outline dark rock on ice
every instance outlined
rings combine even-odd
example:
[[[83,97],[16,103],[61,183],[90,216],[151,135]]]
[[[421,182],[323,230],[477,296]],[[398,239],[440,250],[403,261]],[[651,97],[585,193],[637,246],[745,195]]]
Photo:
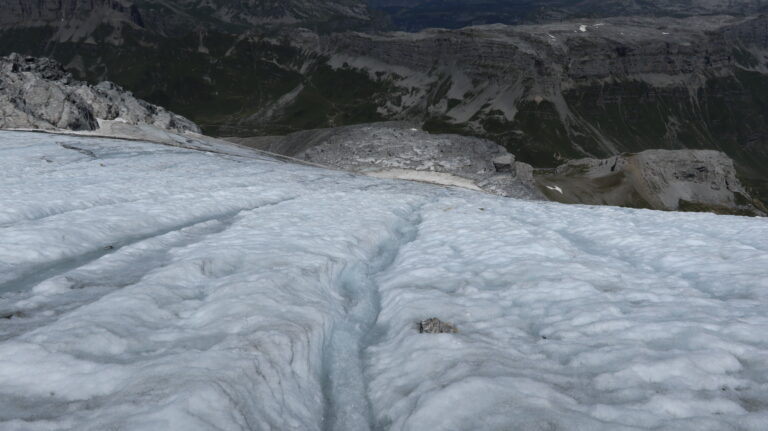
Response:
[[[419,322],[419,332],[422,333],[434,334],[451,333],[458,333],[458,329],[454,326],[448,323],[442,321],[437,318],[431,318]]]

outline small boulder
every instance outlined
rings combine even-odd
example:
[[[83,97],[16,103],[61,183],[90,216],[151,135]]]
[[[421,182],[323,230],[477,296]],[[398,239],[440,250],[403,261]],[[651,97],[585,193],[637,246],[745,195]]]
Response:
[[[513,171],[513,167],[515,163],[515,159],[514,155],[507,153],[493,158],[492,162],[497,173],[498,172],[502,172],[509,173]]]
[[[458,329],[454,326],[445,322],[443,322],[437,318],[431,318],[426,320],[422,320],[419,324],[419,332],[422,333],[436,334],[447,333],[457,333]]]

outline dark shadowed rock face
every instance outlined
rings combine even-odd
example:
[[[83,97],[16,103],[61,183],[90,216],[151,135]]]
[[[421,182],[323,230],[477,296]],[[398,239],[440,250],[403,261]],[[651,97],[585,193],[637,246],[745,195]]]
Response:
[[[200,132],[199,127],[185,118],[133,97],[131,93],[110,82],[103,82],[94,86],[75,80],[55,60],[24,57],[15,54],[0,59],[0,128],[28,128],[54,130],[92,131],[100,128],[100,121],[113,121],[136,125],[148,125],[175,132]]]
[[[543,193],[553,200],[569,203],[602,204],[668,210],[707,211],[730,214],[765,215],[765,208],[761,202],[751,197],[737,178],[733,161],[722,152],[707,150],[648,150],[635,154],[625,154],[607,159],[582,159],[570,161],[551,172],[541,172],[535,177]]]

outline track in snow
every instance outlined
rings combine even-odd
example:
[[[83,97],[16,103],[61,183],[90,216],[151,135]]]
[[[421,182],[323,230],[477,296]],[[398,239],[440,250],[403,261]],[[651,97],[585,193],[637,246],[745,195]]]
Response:
[[[116,252],[123,248],[174,232],[210,222],[215,221],[222,223],[224,228],[237,216],[243,212],[279,204],[296,198],[294,197],[287,197],[248,208],[239,209],[202,218],[198,218],[176,225],[141,235],[124,237],[105,246],[80,254],[68,257],[31,268],[28,272],[22,274],[18,277],[0,284],[0,294],[7,292],[25,291],[46,280],[63,274],[97,260],[105,256]]]
[[[366,371],[366,350],[368,346],[375,343],[380,331],[385,329],[376,325],[381,308],[380,297],[376,279],[378,275],[387,271],[394,261],[402,247],[416,239],[420,222],[418,206],[400,217],[400,221],[391,228],[391,236],[384,242],[379,245],[372,260],[350,264],[341,275],[339,282],[339,290],[343,304],[343,314],[334,325],[332,331],[324,347],[323,359],[325,372],[323,378],[323,393],[326,401],[323,423],[323,430],[371,430],[375,422],[368,394]]]

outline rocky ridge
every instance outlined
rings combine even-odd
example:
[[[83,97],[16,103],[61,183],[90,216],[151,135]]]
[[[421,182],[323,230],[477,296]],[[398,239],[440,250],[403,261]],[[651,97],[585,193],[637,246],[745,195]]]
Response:
[[[585,87],[610,84],[628,80],[660,88],[679,87],[694,95],[711,78],[730,76],[743,62],[768,48],[768,17],[742,18],[716,16],[683,19],[663,18],[615,18],[520,26],[488,25],[455,30],[432,29],[417,33],[338,33],[319,37],[310,34],[296,38],[295,43],[304,49],[316,51],[330,58],[329,64],[337,68],[352,68],[367,72],[372,78],[391,82],[394,88],[386,102],[379,106],[380,113],[387,118],[419,114],[423,117],[440,117],[449,123],[466,124],[477,131],[491,132],[484,121],[495,116],[512,123],[524,102],[551,103],[554,114],[569,125],[569,133],[577,129],[592,136],[598,148],[581,148],[583,152],[616,151],[616,143],[598,129],[581,124],[582,120],[566,98],[566,93]],[[765,70],[760,61],[753,68]],[[736,58],[739,53],[747,58]]]
[[[536,189],[533,177],[533,169],[530,165],[516,161],[514,156],[497,144],[484,139],[448,134],[433,135],[425,132],[413,124],[404,122],[387,122],[298,132],[283,137],[227,138],[234,142],[282,155],[313,163],[385,178],[409,179],[472,188],[503,196],[527,199],[543,199],[543,195]]]
[[[176,37],[196,32],[212,30],[233,33],[240,33],[254,26],[317,25],[338,22],[353,26],[357,23],[366,23],[371,19],[364,0],[325,0],[321,2],[306,0],[282,0],[278,2],[255,0],[244,1],[230,0],[45,0],[31,2],[26,0],[0,0],[0,29],[49,27],[55,29],[47,42],[70,42],[83,41],[96,44],[95,34],[103,33],[110,44],[120,45],[126,42],[123,33],[123,29],[132,29],[169,37]]]
[[[648,150],[635,154],[623,154],[607,159],[584,159],[572,160],[552,171],[539,171],[535,178],[541,191],[551,200],[567,203],[581,203],[597,205],[608,205],[669,210],[696,211],[709,211],[727,214],[764,215],[768,212],[761,202],[752,198],[739,181],[733,161],[724,153],[710,150]]]
[[[97,131],[112,122],[130,125],[147,125],[163,130],[179,133],[200,133],[199,127],[188,119],[136,98],[129,92],[110,82],[104,82],[94,85],[75,80],[59,63],[49,59],[41,59],[13,54],[0,59],[0,128],[87,131]]]

